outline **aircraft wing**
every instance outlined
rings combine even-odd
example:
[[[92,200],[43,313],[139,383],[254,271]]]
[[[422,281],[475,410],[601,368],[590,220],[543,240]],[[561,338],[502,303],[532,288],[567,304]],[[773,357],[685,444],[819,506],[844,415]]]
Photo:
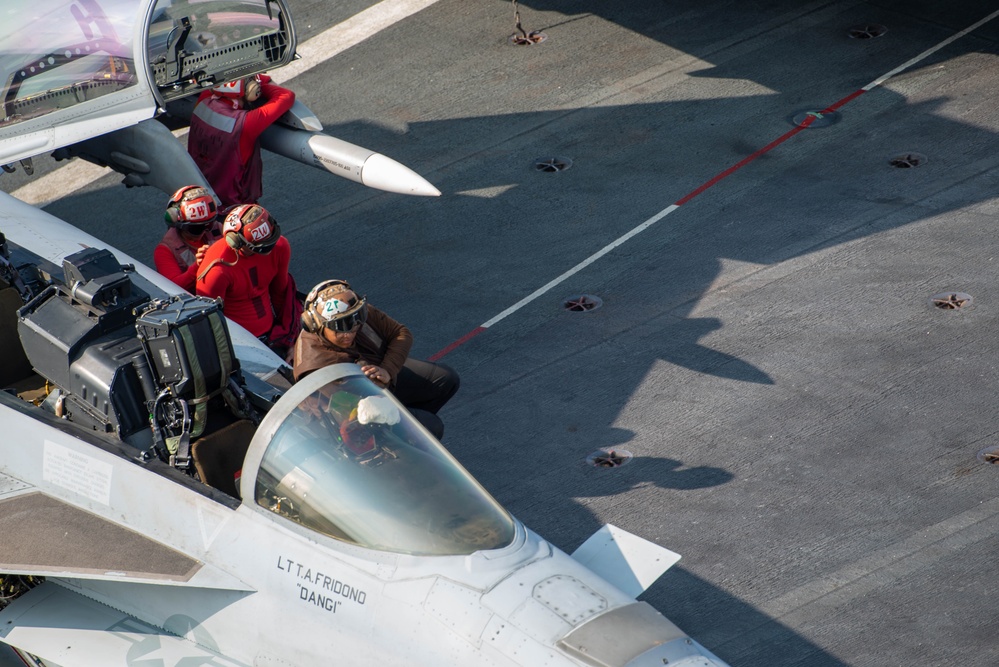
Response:
[[[5,574],[104,580],[244,591],[254,590],[236,578],[211,565],[188,556],[138,533],[40,492],[30,485],[0,474],[0,561],[0,571]]]
[[[0,612],[0,641],[61,667],[105,667],[109,665],[138,665],[142,664],[171,666],[249,667],[244,663],[230,659],[201,645],[154,627],[126,614],[52,583],[44,583],[22,596]]]

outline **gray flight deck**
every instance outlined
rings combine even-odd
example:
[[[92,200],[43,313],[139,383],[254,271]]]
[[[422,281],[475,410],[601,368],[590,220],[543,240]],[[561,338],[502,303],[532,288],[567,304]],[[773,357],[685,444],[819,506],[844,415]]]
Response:
[[[293,244],[292,270],[303,292],[320,279],[340,277],[415,332],[415,356],[434,356],[568,271],[566,279],[454,348],[442,358],[461,373],[462,389],[443,412],[448,448],[515,516],[568,552],[608,521],[684,555],[643,597],[733,667],[999,666],[999,468],[975,456],[999,442],[999,18],[961,37],[860,96],[850,95],[998,9],[983,1],[625,0],[608,1],[520,0],[523,28],[548,36],[540,45],[514,46],[514,6],[507,0],[441,0],[290,81],[331,134],[397,159],[434,183],[444,195],[431,200],[380,193],[276,156],[265,157],[265,204]],[[126,190],[112,173],[45,208],[151,263],[167,196],[149,188]],[[375,3],[291,0],[302,42]],[[586,459],[602,447],[634,455],[622,468],[600,469]],[[682,205],[583,268],[574,268],[680,200]],[[790,136],[796,116],[841,102],[837,112]],[[603,302],[589,312],[570,312],[562,304],[583,294]],[[939,309],[930,298],[959,293],[972,297],[962,308]],[[571,160],[561,173],[537,170],[535,160]],[[20,170],[0,180],[11,193],[28,181]],[[40,158],[36,179],[59,165]]]

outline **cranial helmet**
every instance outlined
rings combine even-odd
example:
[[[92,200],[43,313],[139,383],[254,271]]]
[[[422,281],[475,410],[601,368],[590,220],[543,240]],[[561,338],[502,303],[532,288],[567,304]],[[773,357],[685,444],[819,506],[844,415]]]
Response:
[[[212,88],[213,93],[223,97],[234,98],[240,98],[244,95],[245,89],[245,80],[241,78],[236,80],[217,85]]]
[[[311,333],[319,333],[324,327],[343,333],[354,331],[366,322],[367,312],[366,297],[357,297],[355,293],[352,299],[343,299],[344,293],[353,293],[351,286],[343,280],[327,280],[315,286],[306,297],[301,318],[303,329]]]
[[[216,202],[208,190],[203,187],[192,185],[181,188],[175,192],[168,202],[164,217],[168,226],[177,227],[186,231],[196,231],[200,228],[202,232],[206,230],[209,223],[215,219],[217,209]]]
[[[236,207],[229,212],[225,219],[223,227],[223,234],[228,245],[235,250],[248,249],[260,254],[268,253],[273,249],[281,235],[279,225],[264,208],[256,204],[245,204]]]
[[[246,77],[218,85],[212,87],[212,91],[217,95],[228,98],[237,99],[241,98],[245,95],[248,82],[254,78],[259,82],[260,80],[259,75],[252,77]]]

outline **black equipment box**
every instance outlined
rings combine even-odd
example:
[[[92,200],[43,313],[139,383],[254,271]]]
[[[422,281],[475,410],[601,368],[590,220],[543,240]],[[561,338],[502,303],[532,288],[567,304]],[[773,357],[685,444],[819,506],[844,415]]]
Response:
[[[139,313],[135,323],[137,334],[146,349],[156,384],[161,388],[171,387],[176,397],[187,399],[212,393],[226,386],[230,375],[238,366],[220,301],[192,295],[177,295],[168,299],[152,301]]]
[[[66,393],[67,407],[74,421],[88,425],[100,432],[115,432],[123,439],[144,429],[148,424],[148,413],[143,403],[144,394],[131,360],[143,356],[143,349],[135,337],[131,325],[134,320],[133,308],[149,299],[146,293],[132,285],[128,272],[108,251],[89,248],[70,255],[64,259],[65,284],[52,283],[19,310],[18,332],[24,351],[35,370]]]

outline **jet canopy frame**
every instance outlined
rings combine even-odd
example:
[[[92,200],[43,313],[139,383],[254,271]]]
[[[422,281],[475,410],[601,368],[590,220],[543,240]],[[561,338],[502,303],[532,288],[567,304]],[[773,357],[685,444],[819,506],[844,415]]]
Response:
[[[163,101],[177,99],[211,86],[257,73],[289,63],[293,59],[295,40],[294,28],[284,0],[158,0],[150,24],[147,51],[156,86]]]

